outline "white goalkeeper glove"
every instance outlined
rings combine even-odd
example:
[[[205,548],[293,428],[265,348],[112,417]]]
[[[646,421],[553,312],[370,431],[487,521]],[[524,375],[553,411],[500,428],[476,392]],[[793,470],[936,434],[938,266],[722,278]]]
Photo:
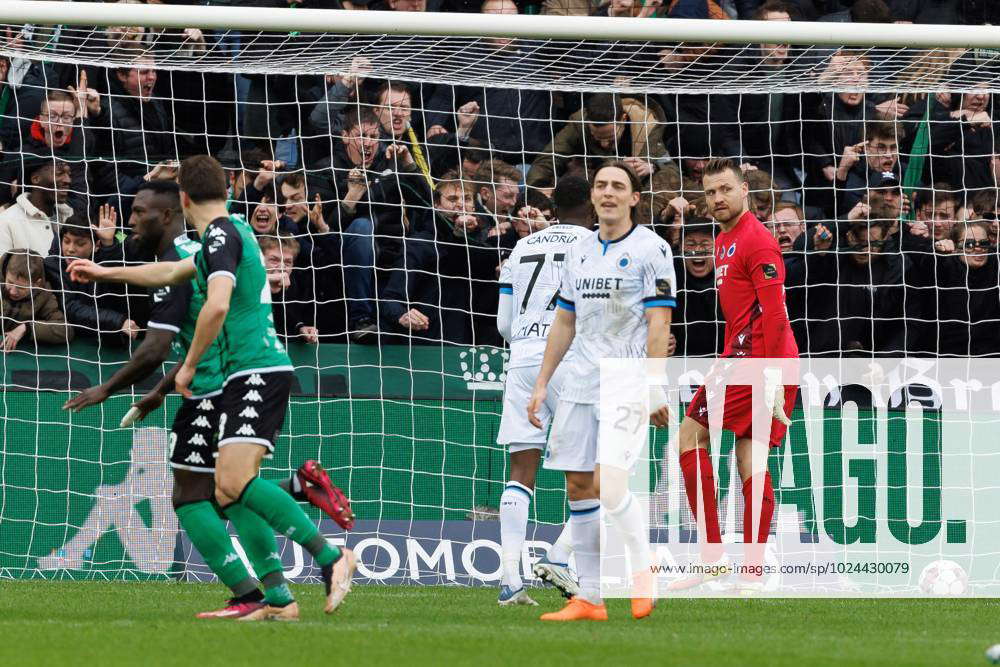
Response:
[[[764,393],[766,404],[771,411],[773,417],[777,419],[786,426],[790,426],[791,422],[785,412],[785,394],[784,387],[781,380],[781,369],[772,367],[764,369],[763,373],[764,377]]]
[[[140,417],[141,413],[137,406],[133,406],[125,415],[120,422],[120,428],[125,428],[131,425]]]

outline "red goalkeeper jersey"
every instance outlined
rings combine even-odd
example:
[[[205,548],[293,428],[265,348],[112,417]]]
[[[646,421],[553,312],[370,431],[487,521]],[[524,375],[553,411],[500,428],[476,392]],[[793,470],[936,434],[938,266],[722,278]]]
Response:
[[[758,357],[779,358],[798,357],[798,350],[787,314],[784,289],[785,269],[778,244],[764,225],[748,210],[730,231],[718,234],[715,243],[715,273],[720,303],[726,325],[723,357]]]

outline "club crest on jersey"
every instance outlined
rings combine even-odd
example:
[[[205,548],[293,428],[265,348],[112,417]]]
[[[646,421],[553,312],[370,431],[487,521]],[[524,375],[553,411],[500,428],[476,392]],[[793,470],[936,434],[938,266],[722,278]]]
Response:
[[[735,253],[736,249],[736,244],[734,241],[734,243],[730,245],[726,253],[727,258],[728,257],[732,257]]]
[[[626,252],[619,258],[618,263],[619,268],[624,269],[628,267],[631,261],[630,255]]]

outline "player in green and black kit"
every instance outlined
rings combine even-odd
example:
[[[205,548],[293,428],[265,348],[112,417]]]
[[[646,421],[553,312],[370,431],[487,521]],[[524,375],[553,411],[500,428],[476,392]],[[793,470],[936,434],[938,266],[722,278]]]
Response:
[[[220,402],[223,387],[222,360],[217,350],[211,347],[198,364],[191,397],[185,399],[175,416],[170,436],[170,460],[174,481],[172,500],[181,525],[208,565],[234,594],[225,608],[198,614],[198,618],[238,618],[263,608],[263,595],[236,553],[224,523],[213,504],[216,443]],[[152,307],[147,336],[128,362],[104,383],[81,392],[68,401],[63,408],[77,411],[103,402],[111,395],[149,376],[167,359],[171,345],[184,357],[193,338],[196,320],[204,301],[204,294],[193,281],[151,290]],[[173,181],[151,181],[140,187],[135,196],[130,221],[133,243],[143,248],[143,254],[154,253],[160,261],[178,261],[194,255],[202,245],[185,233],[178,186]],[[307,501],[323,510],[342,526],[349,529],[353,525],[348,502],[316,461],[306,461],[290,479],[280,481],[280,486],[298,500]],[[139,401],[123,422],[140,419],[159,407],[174,385],[173,370],[153,390]],[[260,577],[283,566],[272,552],[244,548]]]
[[[334,612],[349,590],[357,559],[350,550],[331,547],[295,501],[275,484],[257,477],[262,458],[273,450],[274,441],[284,421],[292,379],[292,365],[274,330],[269,291],[260,251],[250,227],[242,219],[230,217],[226,209],[227,183],[223,168],[211,157],[202,155],[184,160],[178,174],[183,212],[203,240],[203,248],[191,259],[122,268],[101,267],[82,259],[69,265],[69,271],[74,280],[120,280],[148,287],[180,284],[196,277],[206,296],[187,355],[175,378],[176,389],[189,397],[196,367],[217,337],[225,380],[221,400],[215,496],[227,517],[234,523],[244,545],[278,550],[273,532],[260,530],[256,517],[263,518],[270,527],[303,546],[320,566],[327,593],[326,613]],[[263,576],[266,606],[239,620],[297,620],[299,611],[280,570]]]

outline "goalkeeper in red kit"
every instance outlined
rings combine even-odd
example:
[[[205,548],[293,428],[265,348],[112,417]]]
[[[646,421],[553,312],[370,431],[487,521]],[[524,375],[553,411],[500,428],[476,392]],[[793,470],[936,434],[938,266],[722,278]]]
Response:
[[[714,159],[705,167],[702,178],[708,210],[720,226],[715,242],[715,274],[719,301],[725,321],[725,343],[722,358],[798,358],[798,350],[788,318],[784,290],[785,270],[778,242],[747,207],[748,187],[740,167],[730,160]],[[721,428],[734,432],[736,457],[744,492],[744,541],[747,545],[747,565],[760,565],[774,510],[774,490],[766,467],[768,447],[754,446],[751,431],[753,408],[751,385],[735,384],[726,388]],[[714,475],[707,449],[709,438],[709,412],[705,385],[693,397],[679,431],[680,462],[690,508],[698,520],[704,565],[712,564],[722,557]],[[797,392],[797,385],[782,386],[779,367],[764,369],[764,395],[770,419],[769,447],[779,446],[784,437]],[[677,583],[677,588],[699,584],[711,575],[703,575]],[[749,576],[751,588],[759,577]],[[721,568],[705,568],[717,573]]]

